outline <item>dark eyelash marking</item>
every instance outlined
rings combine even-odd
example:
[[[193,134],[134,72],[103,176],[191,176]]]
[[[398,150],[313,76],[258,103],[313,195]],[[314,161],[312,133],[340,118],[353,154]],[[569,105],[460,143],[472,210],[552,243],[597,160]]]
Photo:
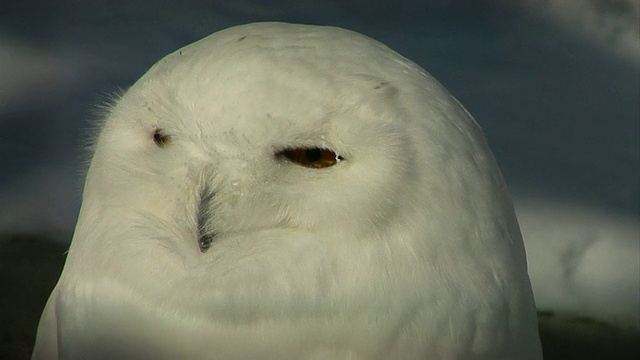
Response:
[[[153,135],[153,140],[156,145],[161,148],[163,148],[168,145],[170,145],[171,139],[172,138],[168,135],[164,134],[163,130],[161,129],[155,129]]]

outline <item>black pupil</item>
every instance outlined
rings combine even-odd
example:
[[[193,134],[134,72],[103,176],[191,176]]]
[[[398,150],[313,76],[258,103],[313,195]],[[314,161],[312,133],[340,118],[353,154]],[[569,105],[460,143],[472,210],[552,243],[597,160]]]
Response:
[[[317,162],[321,160],[322,158],[322,150],[317,148],[313,148],[315,149],[311,149],[305,150],[305,155],[308,161],[314,163],[312,162]]]

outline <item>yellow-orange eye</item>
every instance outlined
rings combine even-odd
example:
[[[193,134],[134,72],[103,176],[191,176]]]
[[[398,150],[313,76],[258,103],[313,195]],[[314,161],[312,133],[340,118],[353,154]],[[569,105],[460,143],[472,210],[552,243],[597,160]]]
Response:
[[[280,152],[276,155],[283,156],[292,162],[299,165],[311,168],[326,168],[335,165],[340,162],[343,158],[331,150],[323,148],[317,148],[301,148],[287,149]]]

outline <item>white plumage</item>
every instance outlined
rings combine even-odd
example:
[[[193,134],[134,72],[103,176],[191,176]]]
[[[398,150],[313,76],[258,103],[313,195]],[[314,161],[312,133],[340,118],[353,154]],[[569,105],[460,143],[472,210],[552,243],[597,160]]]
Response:
[[[541,359],[536,318],[522,241],[508,192],[478,126],[455,99],[424,70],[376,41],[344,29],[264,22],[226,29],[175,52],[154,65],[112,108],[99,135],[85,185],[83,202],[66,265],[45,309],[38,331],[33,359],[145,358],[154,359]]]

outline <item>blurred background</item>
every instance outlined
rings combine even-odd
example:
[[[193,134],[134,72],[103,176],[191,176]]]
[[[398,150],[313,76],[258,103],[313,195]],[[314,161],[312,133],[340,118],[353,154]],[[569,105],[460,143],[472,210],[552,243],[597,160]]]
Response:
[[[640,81],[640,0],[270,0],[183,0],[98,1],[0,0],[0,275],[0,358],[23,358],[32,345],[36,321],[60,270],[79,209],[86,161],[91,157],[85,149],[88,133],[99,117],[99,106],[116,91],[128,89],[157,59],[224,27],[259,21],[281,21],[344,27],[375,38],[425,68],[468,108],[482,127],[513,194],[528,253],[529,269],[539,310],[546,358],[593,358],[619,350],[618,358],[636,358],[640,352]]]

